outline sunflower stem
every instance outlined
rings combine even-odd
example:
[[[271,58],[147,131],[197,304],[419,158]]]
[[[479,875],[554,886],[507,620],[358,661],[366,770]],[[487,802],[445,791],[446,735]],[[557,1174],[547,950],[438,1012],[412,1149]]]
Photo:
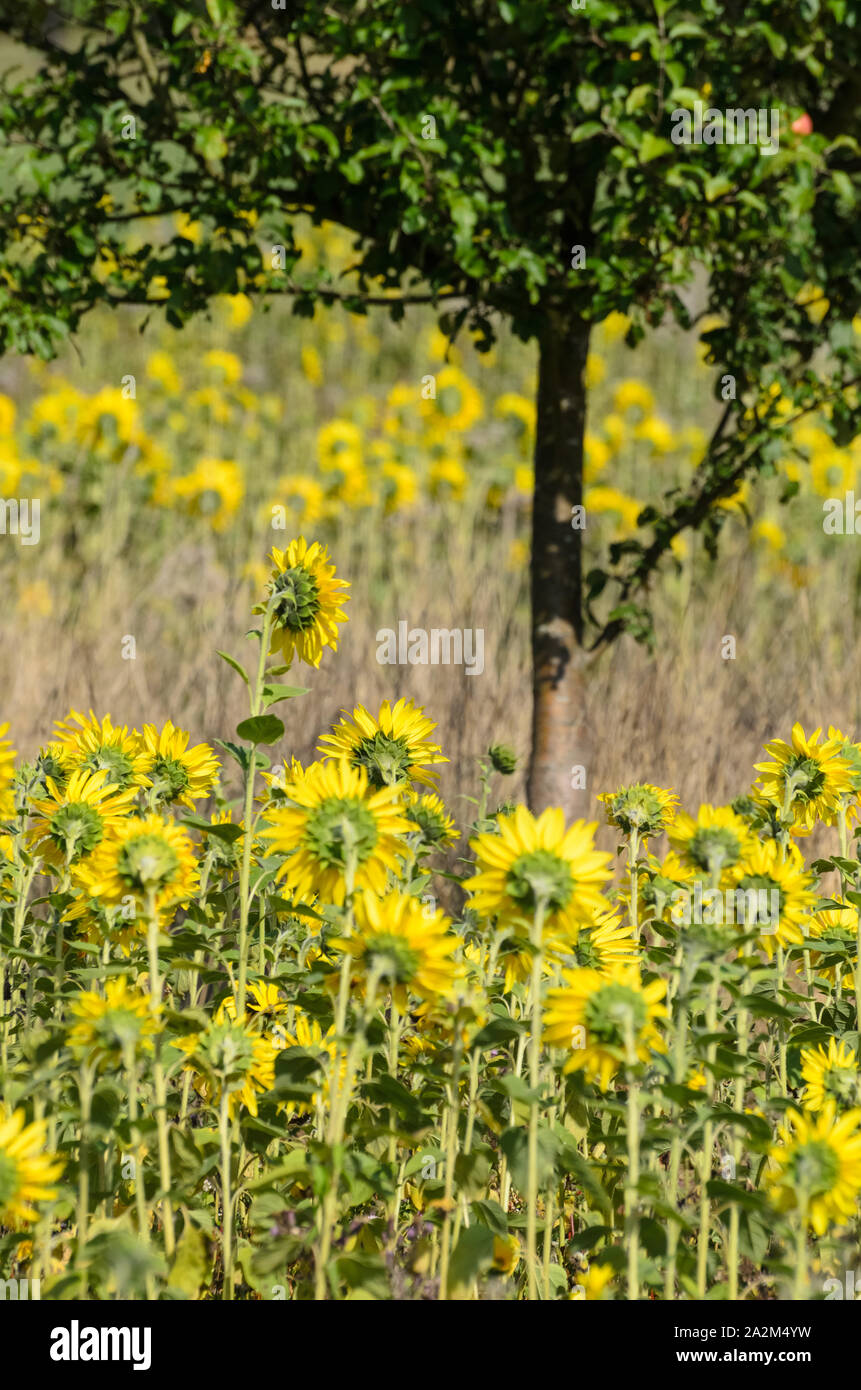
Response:
[[[530,1103],[527,1160],[527,1277],[528,1300],[538,1299],[537,1232],[539,1106],[537,1094],[540,1083],[541,1032],[542,1026],[541,992],[543,968],[543,931],[546,903],[540,899],[536,905],[532,923],[531,1027],[529,1042],[530,1089],[533,1093]]]
[[[639,1139],[640,1112],[639,1107],[639,1087],[636,1075],[637,1056],[631,1016],[627,1014],[625,1020],[625,1045],[628,1080],[626,1111],[627,1143],[627,1180],[625,1188],[625,1238],[627,1246],[627,1296],[629,1301],[637,1301],[639,1297]]]
[[[171,1259],[175,1250],[175,1236],[173,1214],[170,1198],[171,1182],[171,1166],[168,1139],[166,1082],[162,1056],[162,1035],[159,1029],[154,1038],[155,1051],[153,1073],[156,1102],[160,1182],[162,1193],[162,1217],[166,1255]],[[147,935],[149,966],[149,993],[151,1014],[156,1020],[162,1001],[162,984],[159,973],[158,946],[159,923],[154,894],[149,893],[147,907]]]

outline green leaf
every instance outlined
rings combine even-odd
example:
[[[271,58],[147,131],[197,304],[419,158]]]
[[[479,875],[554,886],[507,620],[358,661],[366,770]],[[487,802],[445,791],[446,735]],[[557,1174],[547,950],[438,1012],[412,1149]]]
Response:
[[[250,687],[250,681],[247,673],[244,668],[237,660],[227,653],[217,649],[216,654],[220,657],[238,673],[244,681],[246,685]]]
[[[256,744],[270,745],[275,743],[284,735],[285,729],[281,720],[275,716],[269,715],[260,715],[243,720],[237,727],[236,731],[238,736],[244,740]]]
[[[669,141],[648,131],[639,144],[638,155],[640,162],[644,164],[669,153],[673,153],[674,147]]]
[[[292,686],[277,683],[263,685],[263,699],[264,707],[268,709],[274,704],[282,700],[298,697],[308,692],[308,688]]]
[[[207,1253],[207,1242],[202,1232],[187,1220],[185,1226],[176,1248],[176,1255],[167,1280],[168,1287],[175,1289],[189,1299],[194,1299],[209,1278],[210,1264]]]
[[[477,1224],[462,1231],[451,1257],[448,1287],[448,1292],[468,1291],[473,1282],[482,1274],[487,1272],[493,1265],[495,1237],[493,1231],[485,1226]]]

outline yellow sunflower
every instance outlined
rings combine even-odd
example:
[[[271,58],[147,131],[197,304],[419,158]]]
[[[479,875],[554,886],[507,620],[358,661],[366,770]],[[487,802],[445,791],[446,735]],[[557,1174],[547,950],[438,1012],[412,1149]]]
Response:
[[[360,705],[353,710],[351,723],[346,711],[342,711],[344,718],[333,728],[332,733],[321,738],[317,750],[326,755],[347,758],[352,765],[366,769],[371,783],[376,787],[400,785],[415,782],[436,789],[436,774],[426,771],[428,767],[448,761],[437,744],[430,741],[429,736],[437,725],[409,700],[401,699],[392,706],[387,699],[382,704],[376,720],[365,707]]]
[[[205,1030],[177,1039],[174,1044],[187,1058],[184,1069],[193,1073],[195,1090],[206,1101],[217,1108],[226,1093],[228,1114],[232,1120],[242,1105],[255,1117],[258,1112],[258,1096],[273,1088],[275,1062],[278,1050],[271,1041],[249,1027],[245,1018],[240,1020],[224,1018],[220,1023],[212,1019]]]
[[[605,974],[611,972],[615,964],[637,962],[641,957],[641,950],[632,926],[624,921],[620,913],[615,908],[596,914],[590,922],[581,929],[575,943],[566,943],[564,949],[572,956],[578,967],[589,968]]]
[[[848,949],[847,954],[832,965],[821,964],[829,955],[834,956],[835,952],[823,951],[810,951],[811,966],[833,987],[837,986],[854,991],[855,979],[855,964],[857,956],[857,909],[840,895],[833,900],[840,906],[824,908],[811,916],[807,925],[808,935],[816,940],[824,938]],[[804,970],[803,962],[798,963],[799,974]]]
[[[626,834],[637,833],[641,839],[660,834],[674,819],[679,798],[673,792],[648,784],[637,783],[622,788],[615,792],[599,794],[597,799],[604,803],[607,823],[620,829]]]
[[[30,830],[31,844],[43,859],[56,869],[79,863],[101,845],[105,838],[119,829],[127,820],[136,795],[135,787],[122,791],[110,781],[106,770],[91,772],[80,769],[72,773],[63,789],[58,788],[51,778],[47,778],[47,797],[31,802],[36,817]]]
[[[285,796],[290,805],[274,807],[269,814],[269,822],[260,835],[270,842],[267,853],[288,855],[278,872],[278,878],[285,881],[299,901],[317,894],[324,900],[342,905],[348,892],[347,875],[352,863],[355,889],[369,888],[381,894],[385,891],[388,871],[397,871],[399,854],[403,858],[407,849],[400,838],[412,828],[401,810],[398,787],[372,788],[365,767],[352,767],[343,759],[312,763],[300,777],[286,786]]]
[[[35,1204],[53,1200],[57,1194],[53,1185],[62,1173],[64,1164],[56,1155],[45,1153],[47,1122],[42,1119],[25,1126],[25,1112],[20,1108],[10,1115],[0,1102],[0,1223],[10,1226],[37,1221],[38,1213]]]
[[[451,929],[451,921],[441,910],[424,905],[416,896],[396,891],[382,897],[367,891],[357,897],[355,912],[355,928],[352,935],[335,943],[338,948],[349,953],[364,979],[376,972],[381,988],[390,988],[401,1012],[406,1010],[409,993],[425,1001],[451,996],[460,971],[455,956],[459,941]]]
[[[0,820],[8,820],[13,818],[15,813],[15,806],[13,788],[16,755],[10,740],[5,737],[9,729],[9,724],[5,723],[0,726]]]
[[[449,815],[443,802],[437,795],[430,793],[422,795],[413,795],[406,804],[405,813],[413,828],[419,832],[425,845],[440,849],[450,846],[458,836],[453,818]]]
[[[801,854],[794,844],[789,845],[783,857],[779,846],[774,841],[756,842],[748,849],[742,862],[734,867],[731,875],[734,888],[734,915],[739,926],[762,924],[759,944],[771,959],[777,946],[801,945],[806,938],[802,927],[807,924],[816,895],[812,890],[813,876],[806,872]],[[756,906],[756,922],[752,921]]]
[[[803,1049],[801,1053],[802,1074],[806,1084],[801,1100],[804,1107],[810,1111],[820,1111],[827,1100],[832,1099],[841,1107],[854,1104],[861,1100],[861,1077],[855,1051],[849,1044],[830,1037],[827,1049],[823,1047]]]
[[[209,796],[219,771],[220,762],[207,744],[200,744],[188,749],[189,734],[174,727],[168,720],[160,732],[151,724],[145,725],[141,737],[145,758],[142,769],[145,783],[150,790],[152,802],[157,805],[166,805],[177,801],[193,810],[195,800]]]
[[[266,1025],[271,1026],[284,1016],[289,1008],[288,1003],[282,996],[278,986],[270,981],[262,980],[248,984],[246,995],[246,1008],[250,1016],[249,1024]],[[215,1021],[221,1023],[226,1018],[235,1020],[237,1013],[237,996],[233,994],[224,998],[219,1005],[215,1015]]]
[[[726,886],[731,872],[739,863],[755,842],[751,830],[742,818],[728,806],[715,806],[705,804],[700,806],[696,820],[685,811],[679,812],[668,834],[669,841],[684,866],[707,876],[710,884],[714,879],[719,886]]]
[[[549,808],[536,817],[523,805],[497,818],[498,833],[486,832],[469,842],[476,856],[476,873],[463,884],[471,896],[470,906],[481,916],[496,916],[501,923],[529,926],[540,903],[544,906],[544,927],[549,931],[561,928],[575,941],[580,925],[593,920],[594,915],[609,909],[600,887],[612,876],[608,866],[611,856],[594,848],[595,823],[575,822],[566,830],[562,809]]]
[[[110,905],[128,902],[145,906],[150,905],[159,914],[188,900],[197,886],[197,872],[193,843],[187,832],[175,823],[153,813],[124,823],[101,843],[97,852],[78,871],[78,880],[89,896]]]
[[[775,761],[754,765],[761,774],[754,785],[754,797],[782,809],[787,817],[792,815],[799,830],[807,834],[818,820],[827,825],[834,824],[841,800],[853,797],[853,772],[850,764],[841,753],[841,739],[833,736],[820,743],[821,729],[817,728],[808,738],[799,722],[793,726],[790,745],[779,739],[765,744],[765,750]]]
[[[128,1056],[152,1050],[151,1036],[160,1026],[151,1009],[151,996],[129,987],[125,976],[106,980],[104,996],[95,991],[82,992],[70,1005],[70,1012],[77,1021],[71,1028],[68,1036],[69,1046],[102,1069],[106,1066],[121,1066]]]
[[[284,664],[291,665],[294,657],[310,666],[319,667],[325,647],[337,650],[339,637],[338,626],[348,620],[342,606],[350,599],[342,590],[350,585],[338,578],[325,548],[315,541],[310,545],[301,537],[290,542],[284,551],[273,549],[271,556],[274,568],[268,584],[266,601],[253,608],[254,613],[264,613],[269,608],[274,618],[270,649],[273,654],[280,653]]]
[[[861,1110],[853,1108],[836,1119],[835,1101],[828,1099],[816,1115],[790,1110],[785,1125],[778,1128],[778,1142],[771,1146],[766,1180],[770,1197],[777,1209],[783,1211],[806,1209],[806,1221],[818,1235],[823,1236],[831,1223],[849,1223],[856,1216],[858,1192],[861,1188]]]
[[[615,963],[605,974],[587,967],[562,972],[564,986],[549,991],[544,1016],[544,1040],[552,1046],[570,1049],[572,1053],[562,1068],[565,1073],[583,1069],[589,1080],[597,1081],[601,1090],[606,1090],[615,1074],[626,1061],[629,1044],[638,1061],[646,1062],[653,1051],[666,1051],[666,1045],[656,1026],[656,1021],[667,1016],[667,1008],[660,1003],[666,992],[666,981],[657,979],[643,986],[637,963]]]
[[[87,718],[73,709],[67,719],[56,724],[56,743],[70,752],[74,767],[91,772],[105,770],[109,775],[109,780],[121,790],[143,785],[143,769],[145,758],[139,735],[125,727],[114,727],[108,714],[99,720],[91,710]]]

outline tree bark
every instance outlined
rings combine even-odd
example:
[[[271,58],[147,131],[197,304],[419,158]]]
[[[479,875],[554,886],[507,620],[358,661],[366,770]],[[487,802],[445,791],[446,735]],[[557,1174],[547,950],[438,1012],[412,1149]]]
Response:
[[[567,819],[587,815],[591,805],[590,768],[592,743],[586,715],[585,696],[588,659],[583,644],[582,581],[583,530],[572,524],[572,509],[583,504],[583,447],[586,406],[584,376],[590,326],[557,313],[549,315],[539,341],[539,365],[531,569],[533,688],[532,744],[527,797],[535,814],[549,806],[562,807]],[[578,768],[585,771],[586,787],[577,787]]]

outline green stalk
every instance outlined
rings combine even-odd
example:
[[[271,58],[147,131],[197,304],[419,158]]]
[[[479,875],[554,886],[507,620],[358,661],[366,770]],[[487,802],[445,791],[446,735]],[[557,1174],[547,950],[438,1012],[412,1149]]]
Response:
[[[537,1241],[538,1157],[538,1134],[539,1112],[537,1094],[540,1083],[540,1067],[542,1016],[541,1001],[543,950],[543,927],[546,904],[540,900],[536,905],[533,918],[532,939],[533,952],[531,982],[531,1032],[529,1042],[530,1087],[534,1094],[530,1105],[527,1159],[527,1295],[529,1300],[536,1300],[538,1295]]]
[[[86,1248],[88,1240],[89,1212],[89,1131],[94,1073],[91,1064],[82,1061],[79,1073],[79,1093],[81,1117],[80,1126],[78,1197],[77,1204],[77,1236],[75,1265],[79,1272],[81,1300],[87,1298]]]
[[[713,1072],[710,1068],[708,1075],[708,1093],[709,1115],[704,1125],[701,1164],[700,1218],[697,1245],[697,1298],[704,1299],[706,1294],[708,1247],[710,1228],[710,1202],[707,1192],[707,1184],[711,1177],[712,1151],[714,1139],[714,1126],[711,1118],[715,1087]],[[713,968],[709,988],[706,1016],[707,1033],[714,1033],[716,1026],[718,995],[718,974]],[[710,1042],[707,1049],[708,1062],[713,1065],[715,1056],[715,1044]]]
[[[248,929],[250,905],[249,889],[253,836],[252,825],[254,794],[257,767],[256,756],[256,746],[252,746],[245,778],[244,822],[243,851],[240,872],[239,964],[237,994],[237,1017],[241,1022],[245,1013],[248,955]],[[273,618],[271,607],[267,606],[262,626],[258,664],[254,688],[251,696],[250,711],[251,717],[258,716],[262,708],[266,661],[268,657]]]
[[[628,1301],[639,1300],[639,1163],[640,1158],[639,1141],[639,1087],[636,1075],[637,1058],[634,1040],[632,1019],[625,1017],[625,1042],[628,1083],[626,1111],[627,1141],[627,1167],[625,1191],[625,1236],[628,1254],[627,1269]]]
[[[738,1300],[738,1284],[740,1208],[737,1203],[733,1203],[730,1210],[728,1253],[728,1299],[733,1302]],[[748,1046],[748,1011],[741,1009],[738,1014],[737,1021],[738,1049],[743,1071],[747,1056]],[[745,1075],[736,1076],[734,1091],[734,1110],[738,1113],[742,1113],[745,1089]],[[742,1155],[742,1139],[737,1129],[733,1142],[733,1157],[735,1169],[735,1180],[738,1181],[738,1169]]]
[[[230,1094],[226,1084],[223,1084],[219,1113],[219,1127],[222,1197],[222,1244],[223,1266],[222,1300],[227,1301],[233,1299],[233,1206],[231,1182],[231,1155],[229,1101]]]
[[[459,1111],[459,1077],[462,1048],[461,1030],[456,1021],[454,1034],[451,1076],[448,1084],[447,1127],[445,1153],[445,1180],[444,1193],[445,1207],[441,1243],[439,1300],[448,1300],[448,1276],[452,1238],[452,1205]]]
[[[175,1250],[175,1236],[173,1214],[170,1198],[171,1182],[171,1167],[168,1140],[166,1083],[162,1057],[162,1034],[159,1028],[154,1037],[154,1066],[153,1071],[156,1105],[160,1178],[162,1197],[161,1207],[166,1256],[171,1259]],[[147,937],[149,964],[150,1008],[153,1018],[157,1018],[162,1000],[162,984],[159,973],[158,946],[159,924],[154,895],[150,893],[147,906]]]

